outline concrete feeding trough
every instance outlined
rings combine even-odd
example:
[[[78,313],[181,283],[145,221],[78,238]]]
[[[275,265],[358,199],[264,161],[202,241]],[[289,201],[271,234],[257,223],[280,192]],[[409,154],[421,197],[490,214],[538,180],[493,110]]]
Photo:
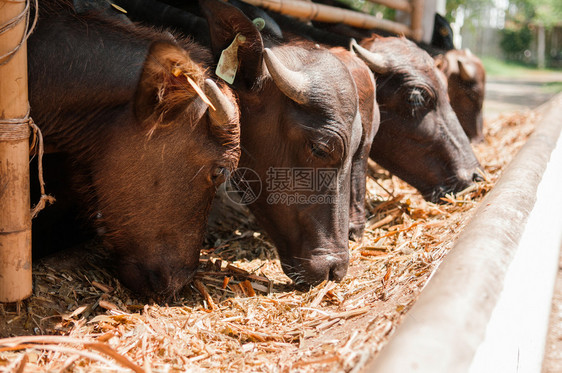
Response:
[[[448,372],[497,372],[502,371],[537,372],[541,369],[551,301],[562,235],[562,143],[560,136],[562,125],[562,93],[537,110],[543,114],[542,122],[506,169],[497,184],[481,202],[474,216],[461,234],[450,252],[430,280],[394,335],[376,358],[365,367],[364,372]]]

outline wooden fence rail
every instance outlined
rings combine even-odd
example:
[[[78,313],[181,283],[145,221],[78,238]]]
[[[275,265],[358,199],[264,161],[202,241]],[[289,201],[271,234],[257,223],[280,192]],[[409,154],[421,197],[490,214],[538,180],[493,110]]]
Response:
[[[421,40],[423,33],[422,19],[423,15],[424,0],[368,0],[403,12],[410,13],[411,22],[410,26],[404,24],[383,19],[374,16],[359,12],[330,6],[307,1],[293,0],[242,0],[247,3],[291,16],[330,23],[343,23],[354,27],[370,29],[375,28],[410,37],[416,40]]]

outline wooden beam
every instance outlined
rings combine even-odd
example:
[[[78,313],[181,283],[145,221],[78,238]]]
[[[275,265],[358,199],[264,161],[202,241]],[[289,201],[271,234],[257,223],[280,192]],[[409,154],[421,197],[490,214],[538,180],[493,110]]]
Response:
[[[411,37],[417,41],[421,41],[423,37],[423,26],[424,4],[424,0],[412,0],[411,25],[410,23],[411,33],[412,31]]]
[[[405,25],[358,12],[305,1],[287,0],[242,0],[247,3],[284,14],[306,19],[330,23],[343,23],[355,27],[368,29],[375,28],[407,36],[411,36],[411,32],[409,27]]]

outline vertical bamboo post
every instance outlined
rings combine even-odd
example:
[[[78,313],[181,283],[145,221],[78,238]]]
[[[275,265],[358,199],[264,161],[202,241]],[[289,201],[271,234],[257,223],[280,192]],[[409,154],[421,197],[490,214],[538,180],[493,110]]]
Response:
[[[412,0],[411,22],[410,27],[412,31],[412,38],[417,41],[421,41],[423,36],[423,26],[424,4],[424,0]]]
[[[31,254],[31,229],[29,183],[29,127],[27,123],[21,123],[28,113],[27,68],[27,51],[25,42],[7,63],[0,65],[0,122],[4,122],[0,128],[0,302],[12,302],[21,300],[31,295],[32,289]],[[21,41],[26,29],[26,23],[24,18],[18,22],[16,26],[0,34],[0,57],[14,49]],[[22,13],[26,5],[25,1],[0,0],[0,25],[4,25]],[[20,119],[20,123],[8,123]],[[4,58],[0,64],[8,59]]]

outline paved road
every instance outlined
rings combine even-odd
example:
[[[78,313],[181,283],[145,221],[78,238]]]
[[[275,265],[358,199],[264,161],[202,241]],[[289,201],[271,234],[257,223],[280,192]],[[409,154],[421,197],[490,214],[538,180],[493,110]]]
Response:
[[[547,101],[557,93],[548,84],[555,83],[562,83],[562,71],[559,72],[537,72],[530,75],[514,78],[488,77],[486,85],[486,97],[484,105],[484,114],[486,119],[492,119],[502,113],[506,113],[534,108]]]

